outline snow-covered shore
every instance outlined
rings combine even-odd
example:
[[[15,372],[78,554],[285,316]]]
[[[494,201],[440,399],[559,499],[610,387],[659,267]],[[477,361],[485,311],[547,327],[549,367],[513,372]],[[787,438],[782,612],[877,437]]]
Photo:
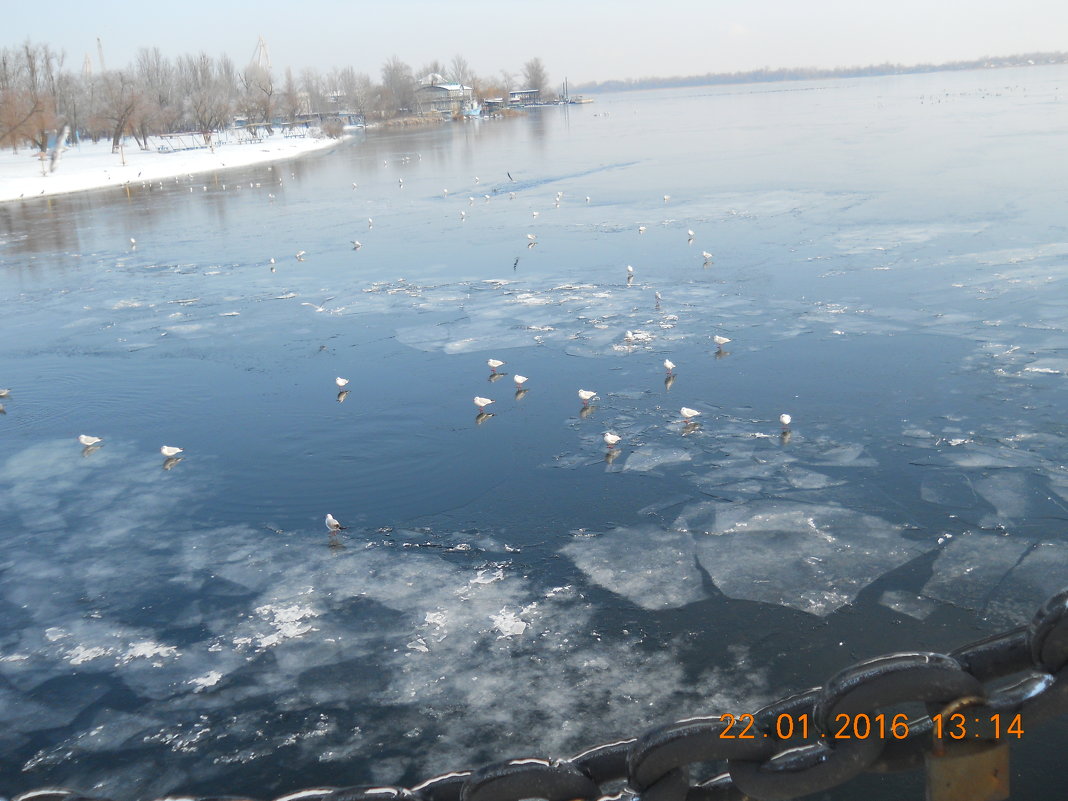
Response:
[[[43,164],[46,174],[42,176],[42,164],[36,151],[24,147],[14,154],[9,148],[0,153],[0,201],[19,200],[141,182],[158,181],[178,176],[216,173],[221,170],[286,159],[337,145],[340,140],[323,137],[287,137],[278,133],[255,142],[226,142],[219,144],[212,150],[206,148],[160,152],[161,140],[149,137],[149,150],[141,151],[130,138],[120,154],[111,152],[111,140],[94,143],[86,142],[63,151],[54,172],[48,173],[48,163]]]

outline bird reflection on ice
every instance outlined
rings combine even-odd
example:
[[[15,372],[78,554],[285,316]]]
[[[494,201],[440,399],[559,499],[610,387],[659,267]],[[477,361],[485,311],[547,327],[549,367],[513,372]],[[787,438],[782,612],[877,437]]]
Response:
[[[167,456],[162,463],[162,469],[168,471],[175,467],[179,463],[183,461],[183,457],[175,456]]]
[[[492,413],[481,411],[476,415],[475,421],[477,425],[481,425],[495,415]]]

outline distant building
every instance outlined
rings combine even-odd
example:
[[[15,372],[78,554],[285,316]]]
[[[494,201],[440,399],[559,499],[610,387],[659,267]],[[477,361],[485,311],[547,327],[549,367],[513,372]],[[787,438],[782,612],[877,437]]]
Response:
[[[509,106],[513,107],[520,106],[534,105],[541,102],[539,89],[524,89],[509,92]]]
[[[457,115],[474,106],[474,95],[472,87],[456,83],[448,83],[440,74],[430,74],[423,79],[422,84],[416,91],[416,102],[418,113],[422,115],[440,114],[445,115]]]

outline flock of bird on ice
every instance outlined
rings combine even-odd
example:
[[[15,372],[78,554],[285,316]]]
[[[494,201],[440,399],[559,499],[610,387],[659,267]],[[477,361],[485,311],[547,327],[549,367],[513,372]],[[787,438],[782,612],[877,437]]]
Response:
[[[159,451],[164,458],[163,469],[169,470],[182,460],[183,448],[163,444]],[[325,517],[325,525],[329,534],[331,547],[340,546],[339,532],[347,529],[329,512]],[[701,415],[700,411],[683,406],[680,410],[685,435],[696,429],[697,425],[693,419]],[[83,447],[83,455],[89,455],[100,447],[103,441],[101,437],[83,434],[76,438]],[[485,410],[494,400],[476,395],[473,401],[478,410],[476,422],[480,424],[493,415]],[[611,431],[605,431],[602,436],[608,451],[606,458],[610,461],[619,453],[614,449],[621,440],[619,435]],[[596,391],[580,389],[576,392],[583,405],[582,413],[588,413],[590,401],[597,397]],[[517,399],[527,392],[524,386],[529,379],[525,376],[516,373],[513,377]],[[337,401],[342,402],[348,394],[349,379],[336,377],[335,382],[339,390]],[[491,380],[500,375],[496,371],[506,363],[502,360],[491,358],[486,361],[491,371]],[[792,416],[784,412],[779,418],[784,437],[788,437]],[[673,378],[676,365],[669,359],[665,359],[663,363],[669,378]],[[719,349],[732,340],[716,334],[712,339]],[[634,279],[634,267],[627,264],[627,284],[631,284]],[[530,232],[527,236],[529,249],[537,244],[537,235]],[[705,250],[701,252],[705,265],[711,262],[713,255]],[[0,399],[10,397],[11,389],[0,389]],[[352,240],[353,250],[359,250],[363,245],[357,240]],[[304,261],[305,251],[301,250],[294,257],[299,261]],[[693,230],[687,230],[689,241],[693,241],[695,234]],[[645,233],[647,227],[641,224],[637,229],[640,234]],[[557,193],[555,205],[559,206],[562,193]],[[3,403],[0,403],[0,414],[6,413]],[[368,228],[373,227],[373,218],[368,218]],[[136,239],[130,238],[131,245],[136,248]],[[664,203],[670,201],[670,195],[664,195]],[[461,220],[465,219],[466,212],[460,211]],[[659,305],[660,296],[658,291],[655,297]],[[533,218],[537,218],[539,212],[533,211]],[[585,199],[587,204],[591,201],[588,195]],[[272,257],[269,264],[274,265],[275,261]],[[627,339],[632,336],[628,330]],[[448,192],[447,188],[444,193],[447,198]],[[272,273],[277,268],[271,266]],[[354,182],[353,189],[358,188]],[[400,184],[403,188],[403,178]]]

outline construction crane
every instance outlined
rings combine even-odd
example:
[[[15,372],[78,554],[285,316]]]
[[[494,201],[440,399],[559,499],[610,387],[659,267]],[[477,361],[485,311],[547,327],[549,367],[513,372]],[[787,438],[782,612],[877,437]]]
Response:
[[[97,40],[97,47],[101,73],[106,73],[106,67],[104,57],[103,47],[101,38],[98,35]]]
[[[250,66],[255,66],[269,73],[271,69],[271,63],[268,48],[262,34],[259,38],[250,62]]]

